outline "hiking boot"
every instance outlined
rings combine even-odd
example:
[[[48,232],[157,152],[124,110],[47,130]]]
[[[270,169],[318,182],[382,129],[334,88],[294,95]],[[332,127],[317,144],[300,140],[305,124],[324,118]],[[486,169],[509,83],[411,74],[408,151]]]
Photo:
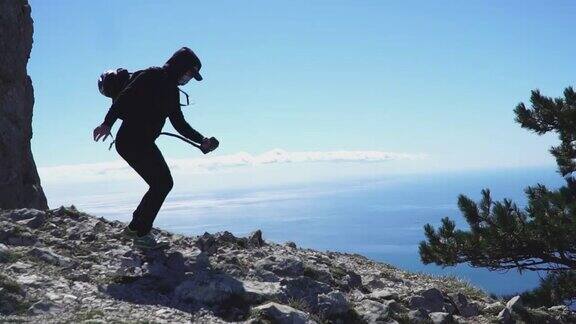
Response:
[[[137,237],[137,231],[135,230],[130,229],[129,226],[126,226],[120,233],[121,236],[125,238],[133,239],[133,238]]]
[[[136,236],[133,240],[133,246],[138,248],[149,249],[154,249],[166,247],[170,244],[169,243],[164,241],[160,241],[151,233],[149,233],[143,236]]]

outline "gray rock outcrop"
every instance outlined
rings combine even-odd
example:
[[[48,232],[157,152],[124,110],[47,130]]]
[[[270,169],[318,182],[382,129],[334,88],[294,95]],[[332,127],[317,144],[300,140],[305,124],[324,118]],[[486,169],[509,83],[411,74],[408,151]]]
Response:
[[[183,236],[154,228],[153,232],[171,244],[164,250],[142,250],[133,248],[130,239],[121,234],[125,224],[85,214],[72,206],[42,211],[31,209],[3,210],[0,215],[0,322],[37,323],[135,323],[142,322],[165,323],[403,323],[491,323],[498,319],[497,314],[504,308],[500,321],[507,324],[519,319],[526,323],[575,323],[576,315],[565,307],[552,307],[545,309],[522,308],[517,297],[505,306],[503,301],[492,299],[480,290],[456,279],[410,273],[356,254],[316,251],[265,241],[259,230],[246,237],[236,237],[231,232],[205,233],[200,236]]]
[[[32,125],[32,113],[34,101],[32,82],[27,73],[27,64],[32,46],[33,24],[30,7],[27,0],[1,0],[0,5],[0,170],[0,209],[26,208],[47,209],[47,201],[41,186],[35,163],[31,151]]]

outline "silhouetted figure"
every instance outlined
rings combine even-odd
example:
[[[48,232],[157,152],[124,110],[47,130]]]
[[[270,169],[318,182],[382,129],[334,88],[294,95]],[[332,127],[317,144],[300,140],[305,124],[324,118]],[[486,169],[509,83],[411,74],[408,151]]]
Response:
[[[201,63],[197,56],[188,47],[182,47],[161,67],[154,67],[134,72],[131,78],[126,70],[119,69],[110,76],[103,75],[99,82],[100,92],[113,98],[113,103],[105,117],[104,122],[94,130],[94,140],[101,138],[106,139],[116,119],[121,119],[122,123],[117,133],[115,144],[117,152],[147,183],[150,187],[133,213],[133,218],[123,233],[134,239],[135,247],[154,248],[168,245],[164,242],[160,242],[150,233],[154,220],[166,197],[173,186],[173,180],[169,169],[155,141],[160,134],[167,117],[178,132],[191,141],[199,143],[198,147],[206,154],[218,146],[218,141],[214,138],[206,138],[188,124],[185,120],[181,110],[178,86],[186,84],[192,77],[198,81],[203,79],[199,73]],[[122,82],[123,78],[128,81]]]

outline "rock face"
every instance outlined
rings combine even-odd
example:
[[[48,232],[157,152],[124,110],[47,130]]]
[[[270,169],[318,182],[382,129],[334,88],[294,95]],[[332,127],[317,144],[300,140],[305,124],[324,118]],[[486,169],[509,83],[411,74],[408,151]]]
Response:
[[[154,228],[153,232],[171,244],[167,249],[143,251],[132,247],[131,240],[120,233],[126,224],[85,214],[72,207],[48,210],[18,209],[0,211],[0,322],[32,323],[254,323],[491,323],[498,320],[499,311],[504,310],[499,318],[502,323],[576,323],[576,315],[565,307],[554,307],[536,310],[523,307],[517,297],[509,302],[493,299],[468,284],[454,279],[409,273],[355,254],[318,251],[265,241],[259,230],[246,237],[237,237],[229,232],[207,233],[193,237],[174,234]]]
[[[33,28],[31,14],[31,9],[26,0],[1,0],[0,5],[0,150],[0,209],[8,209],[26,207],[40,209],[48,209],[47,202],[41,186],[35,163],[31,152],[32,124],[32,112],[34,99],[32,83],[26,68],[32,46],[32,40]]]

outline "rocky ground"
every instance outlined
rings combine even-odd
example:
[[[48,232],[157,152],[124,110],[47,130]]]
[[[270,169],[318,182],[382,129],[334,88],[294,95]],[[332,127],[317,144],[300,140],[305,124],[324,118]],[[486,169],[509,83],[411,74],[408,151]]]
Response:
[[[494,322],[543,323],[576,323],[576,315],[563,306],[546,309],[531,309],[523,307],[518,296],[509,301],[494,300],[480,290],[454,278],[436,277],[406,272],[384,263],[375,262],[356,254],[325,252],[299,248],[293,243],[280,244],[264,241],[259,230],[244,238],[238,238],[227,232],[188,237],[154,229],[163,239],[172,242],[168,250],[142,251],[131,248],[131,241],[119,235],[125,224],[85,214],[72,206],[44,211],[32,209],[6,210],[0,212],[0,322],[69,323],[217,323],[231,322],[252,323],[490,323]]]

